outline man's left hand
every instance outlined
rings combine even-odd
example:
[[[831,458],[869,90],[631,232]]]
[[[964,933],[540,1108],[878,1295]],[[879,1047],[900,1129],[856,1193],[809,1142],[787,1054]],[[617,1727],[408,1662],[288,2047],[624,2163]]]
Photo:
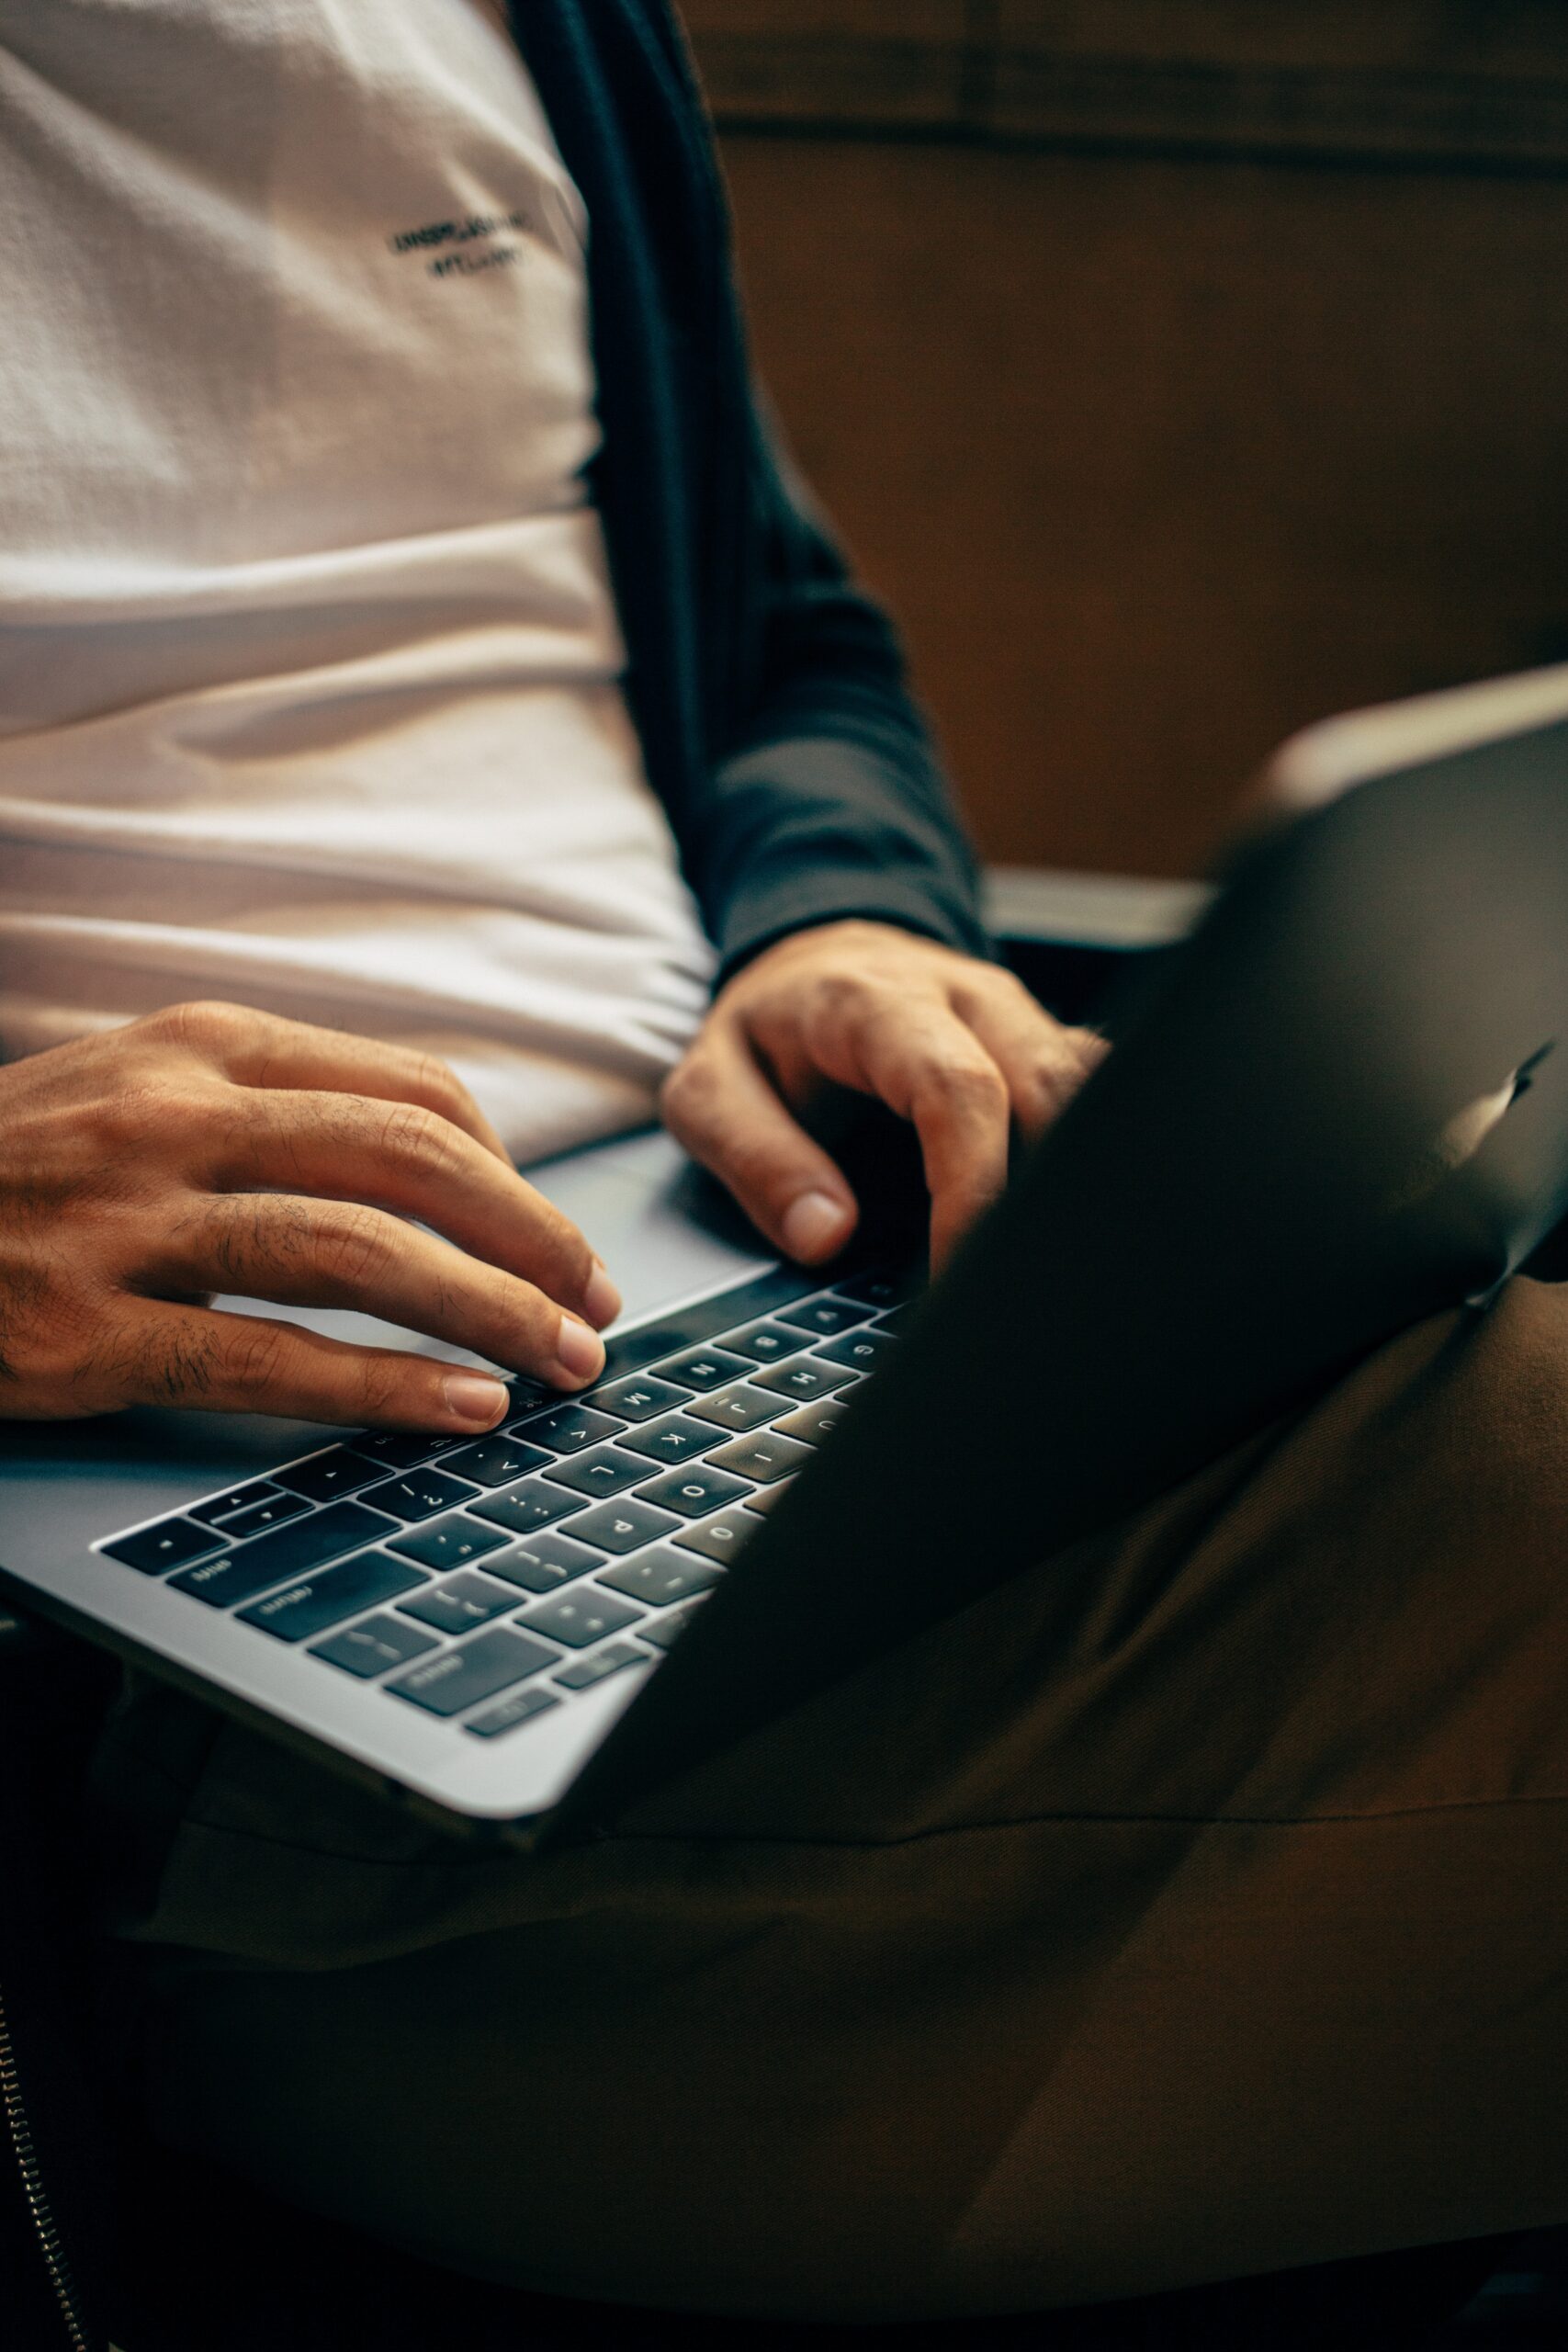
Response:
[[[799,1120],[829,1083],[877,1099],[915,1126],[931,1197],[932,1269],[942,1266],[964,1230],[1004,1188],[1011,1130],[1031,1141],[1059,1114],[1107,1050],[1099,1035],[1056,1023],[1008,971],[881,922],[848,919],[792,934],[762,952],[719,992],[696,1039],[664,1087],[662,1112],[675,1139],[727,1185],[768,1238],[788,1256],[810,1265],[844,1248],[860,1210],[846,1176]]]

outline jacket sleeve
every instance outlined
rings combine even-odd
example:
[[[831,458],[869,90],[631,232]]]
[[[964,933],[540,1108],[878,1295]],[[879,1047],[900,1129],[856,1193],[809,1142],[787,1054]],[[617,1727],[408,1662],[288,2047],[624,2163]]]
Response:
[[[891,922],[981,956],[991,953],[980,911],[977,872],[923,718],[908,690],[899,640],[886,615],[851,577],[844,557],[760,407],[751,453],[752,548],[763,556],[747,586],[761,599],[750,636],[757,650],[735,730],[696,788],[688,865],[719,955],[721,980],[785,933],[852,915]]]

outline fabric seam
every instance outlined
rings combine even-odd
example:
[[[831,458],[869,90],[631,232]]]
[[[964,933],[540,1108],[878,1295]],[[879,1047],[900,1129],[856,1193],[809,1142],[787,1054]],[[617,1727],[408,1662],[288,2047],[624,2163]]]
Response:
[[[1452,1801],[1430,1804],[1325,1815],[1043,1813],[910,1832],[886,1838],[799,1838],[715,1832],[612,1832],[597,1838],[587,1850],[601,1852],[607,1847],[699,1847],[833,1852],[891,1852],[943,1840],[998,1836],[1012,1830],[1051,1826],[1089,1828],[1100,1826],[1311,1829],[1421,1819],[1461,1813],[1485,1813],[1523,1806],[1543,1807],[1568,1804],[1568,1792]],[[457,1866],[475,1870],[502,1860],[510,1866],[529,1859],[512,1849],[437,1860],[356,1853],[318,1847],[189,1815],[175,1826],[321,1859],[367,1866],[415,1870]]]

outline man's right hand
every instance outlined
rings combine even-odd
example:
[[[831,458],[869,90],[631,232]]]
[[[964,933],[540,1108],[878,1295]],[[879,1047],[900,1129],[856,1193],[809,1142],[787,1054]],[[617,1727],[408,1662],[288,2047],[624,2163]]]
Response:
[[[220,1003],[186,1004],[0,1069],[0,1418],[67,1419],[150,1403],[451,1431],[493,1427],[509,1400],[496,1379],[412,1354],[333,1342],[284,1321],[213,1311],[212,1292],[375,1314],[569,1390],[584,1386],[604,1363],[595,1330],[619,1311],[619,1296],[581,1234],[514,1171],[500,1140],[456,1075],[434,1057]]]

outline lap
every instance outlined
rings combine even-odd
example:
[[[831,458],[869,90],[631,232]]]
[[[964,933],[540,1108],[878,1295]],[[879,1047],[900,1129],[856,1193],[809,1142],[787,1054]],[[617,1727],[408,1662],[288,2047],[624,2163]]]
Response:
[[[1568,1293],[1516,1282],[1487,1316],[1441,1318],[1386,1348],[1325,1397],[1120,1529],[1026,1572],[972,1609],[632,1811],[604,1843],[535,1863],[467,1850],[237,1730],[208,1736],[178,1701],[133,1713],[101,1760],[100,1798],[133,1857],[118,1900],[147,2002],[150,2098],[160,2128],[298,2197],[460,2266],[565,2292],[715,2309],[853,2315],[1032,2307],[1560,2219],[1568,2196],[1553,2069],[1567,2041],[1568,1627],[1562,1534],[1568,1484]]]

